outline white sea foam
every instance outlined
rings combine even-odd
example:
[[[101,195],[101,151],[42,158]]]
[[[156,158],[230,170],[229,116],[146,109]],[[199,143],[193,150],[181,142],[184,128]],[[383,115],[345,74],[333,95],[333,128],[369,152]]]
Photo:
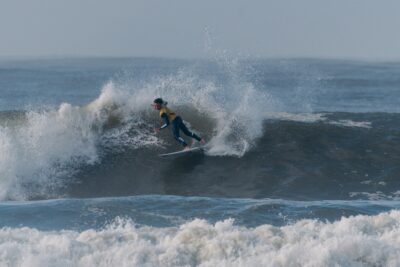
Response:
[[[370,200],[390,200],[399,201],[400,199],[400,190],[395,191],[390,193],[385,193],[381,191],[371,192],[351,192],[350,191],[349,196],[353,198],[361,197],[366,198]],[[384,182],[379,182],[378,185],[384,186],[387,184]]]
[[[33,196],[50,194],[54,190],[63,186],[65,182],[61,178],[73,175],[74,170],[83,164],[93,164],[99,160],[99,154],[98,147],[99,143],[112,146],[119,142],[129,145],[133,148],[151,144],[158,144],[157,138],[150,133],[149,127],[142,129],[136,129],[137,133],[128,136],[127,131],[141,124],[141,119],[132,112],[133,108],[129,109],[129,99],[121,92],[115,89],[111,82],[104,87],[100,97],[85,107],[76,107],[64,102],[58,109],[43,111],[31,111],[26,114],[26,119],[21,124],[10,127],[4,126],[0,127],[0,200],[7,198],[16,199],[25,199]],[[104,130],[117,122],[119,126],[108,130]]]
[[[325,121],[327,120],[326,115],[327,114],[321,113],[297,113],[277,112],[270,112],[265,114],[265,119],[275,120],[292,121],[308,123],[312,123],[316,122]]]
[[[347,127],[352,127],[367,128],[371,128],[371,122],[363,121],[355,122],[357,121],[347,120],[339,120],[337,121],[329,121],[329,125],[330,124]]]
[[[14,198],[24,198],[28,192],[22,193],[21,188],[24,184],[31,184],[41,185],[34,189],[36,193],[41,190],[47,190],[50,186],[57,187],[57,182],[56,177],[64,171],[67,163],[72,159],[89,163],[94,163],[97,159],[97,154],[95,144],[96,136],[92,128],[93,117],[91,113],[83,112],[79,107],[73,107],[68,104],[62,104],[58,110],[42,112],[28,112],[26,122],[22,125],[10,128],[6,127],[0,128],[0,154],[5,157],[0,164],[0,186],[2,189],[0,193],[0,199],[7,197]]]
[[[234,225],[233,220],[221,221],[213,224],[197,219],[176,227],[164,228],[145,227],[137,228],[131,221],[118,219],[103,230],[87,230],[82,232],[70,231],[41,231],[30,228],[1,228],[0,233],[0,266],[7,266],[119,266],[400,266],[400,211],[392,211],[374,216],[359,216],[344,218],[332,223],[309,220],[301,220],[291,225],[280,227],[265,225],[254,228],[248,228]]]
[[[365,121],[341,120],[333,120],[328,118],[329,113],[298,113],[276,112],[269,112],[265,114],[265,119],[274,120],[293,121],[307,123],[323,122],[324,123],[338,126],[347,127],[365,128],[369,129],[372,128],[371,122]]]

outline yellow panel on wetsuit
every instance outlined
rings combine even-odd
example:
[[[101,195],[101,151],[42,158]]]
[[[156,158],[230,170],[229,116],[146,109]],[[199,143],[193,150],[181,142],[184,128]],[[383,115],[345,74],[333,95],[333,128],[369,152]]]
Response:
[[[168,118],[171,123],[176,117],[175,113],[170,110],[170,109],[166,107],[162,107],[160,110],[160,118],[165,112],[168,116]]]

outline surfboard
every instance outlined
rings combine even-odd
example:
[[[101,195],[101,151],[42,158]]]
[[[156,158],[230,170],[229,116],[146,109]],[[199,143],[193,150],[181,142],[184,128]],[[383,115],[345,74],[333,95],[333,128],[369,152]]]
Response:
[[[203,150],[204,147],[202,146],[198,147],[194,147],[187,150],[182,150],[174,152],[162,154],[159,154],[160,157],[169,157],[181,155],[195,152],[199,152]]]

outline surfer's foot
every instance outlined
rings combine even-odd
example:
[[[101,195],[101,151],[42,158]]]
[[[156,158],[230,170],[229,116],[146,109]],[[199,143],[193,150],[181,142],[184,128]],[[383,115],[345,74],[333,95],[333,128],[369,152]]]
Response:
[[[205,140],[203,138],[199,141],[201,145],[204,145],[205,144]]]
[[[191,147],[187,146],[185,147],[184,147],[183,151],[187,151],[191,149],[189,148]]]

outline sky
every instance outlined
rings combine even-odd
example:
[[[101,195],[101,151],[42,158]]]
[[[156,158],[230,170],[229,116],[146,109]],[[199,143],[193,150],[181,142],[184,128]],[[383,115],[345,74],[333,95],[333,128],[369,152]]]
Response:
[[[400,60],[400,0],[246,0],[61,0],[0,0],[0,57],[23,56],[98,56],[165,57],[188,58],[205,57],[212,51],[226,50],[230,53],[260,58],[304,57],[323,58]]]

